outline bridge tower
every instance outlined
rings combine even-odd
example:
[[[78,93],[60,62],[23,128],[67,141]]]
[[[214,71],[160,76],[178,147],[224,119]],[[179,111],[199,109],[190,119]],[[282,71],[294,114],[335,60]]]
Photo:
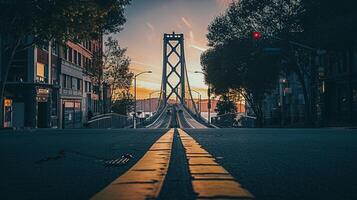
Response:
[[[163,43],[163,63],[162,86],[163,100],[165,105],[173,94],[177,95],[176,96],[179,100],[181,104],[185,104],[185,92],[186,66],[184,52],[184,34],[177,34],[174,32],[171,34],[164,34]]]

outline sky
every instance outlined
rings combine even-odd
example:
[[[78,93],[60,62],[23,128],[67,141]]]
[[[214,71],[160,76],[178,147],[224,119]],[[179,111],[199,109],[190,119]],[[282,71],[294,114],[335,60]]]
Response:
[[[148,98],[149,93],[156,90],[160,90],[162,71],[162,58],[163,34],[175,32],[184,34],[185,38],[185,51],[186,63],[190,84],[192,89],[197,90],[205,97],[207,87],[204,83],[202,74],[195,74],[194,71],[201,71],[200,60],[200,56],[203,51],[208,48],[206,36],[208,26],[215,17],[223,13],[228,6],[231,0],[132,0],[131,5],[127,7],[126,14],[127,22],[124,26],[124,30],[114,36],[119,41],[121,46],[128,48],[127,54],[131,59],[130,70],[136,73],[148,70],[152,70],[153,74],[144,74],[137,78],[138,98]]]

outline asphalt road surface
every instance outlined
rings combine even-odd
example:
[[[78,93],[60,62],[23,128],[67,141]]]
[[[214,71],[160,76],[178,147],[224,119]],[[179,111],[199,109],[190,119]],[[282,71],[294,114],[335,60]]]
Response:
[[[290,199],[295,200],[321,199],[326,200],[350,200],[357,199],[357,130],[339,129],[316,129],[312,130],[304,129],[220,129],[196,130],[192,129],[187,132],[216,157],[219,163],[224,167],[242,184],[259,199],[266,200],[286,200]]]
[[[257,199],[268,200],[281,200],[330,199],[353,200],[357,198],[357,130],[347,129],[189,129],[184,130],[213,156],[220,165],[226,170]],[[132,167],[168,129],[151,129],[93,130],[80,129],[82,130],[44,130],[11,132],[7,131],[0,131],[0,199],[88,199],[101,190]],[[188,167],[182,144],[179,139],[176,130],[172,146],[170,166],[160,194],[159,199],[174,199],[177,193],[179,199],[195,199],[190,180],[190,176],[187,172]],[[122,156],[127,159],[123,162]]]

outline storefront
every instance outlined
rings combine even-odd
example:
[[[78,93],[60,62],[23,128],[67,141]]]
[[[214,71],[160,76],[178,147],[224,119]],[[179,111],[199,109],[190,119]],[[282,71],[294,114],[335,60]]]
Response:
[[[63,127],[61,128],[81,128],[82,126],[82,117],[81,104],[81,100],[63,100],[63,104],[62,105],[63,109],[63,113],[62,120],[63,121],[62,125]]]
[[[50,92],[48,88],[38,87],[37,90],[37,98],[36,96],[37,104],[37,127],[40,128],[45,128],[49,127],[50,117],[49,109],[50,107],[50,101],[49,94]]]

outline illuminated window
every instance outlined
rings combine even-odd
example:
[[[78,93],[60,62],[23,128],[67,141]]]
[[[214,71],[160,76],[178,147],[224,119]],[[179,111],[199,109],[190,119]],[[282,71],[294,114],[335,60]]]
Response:
[[[36,73],[37,81],[42,82],[46,81],[45,80],[45,65],[41,63],[37,63],[36,69]]]

